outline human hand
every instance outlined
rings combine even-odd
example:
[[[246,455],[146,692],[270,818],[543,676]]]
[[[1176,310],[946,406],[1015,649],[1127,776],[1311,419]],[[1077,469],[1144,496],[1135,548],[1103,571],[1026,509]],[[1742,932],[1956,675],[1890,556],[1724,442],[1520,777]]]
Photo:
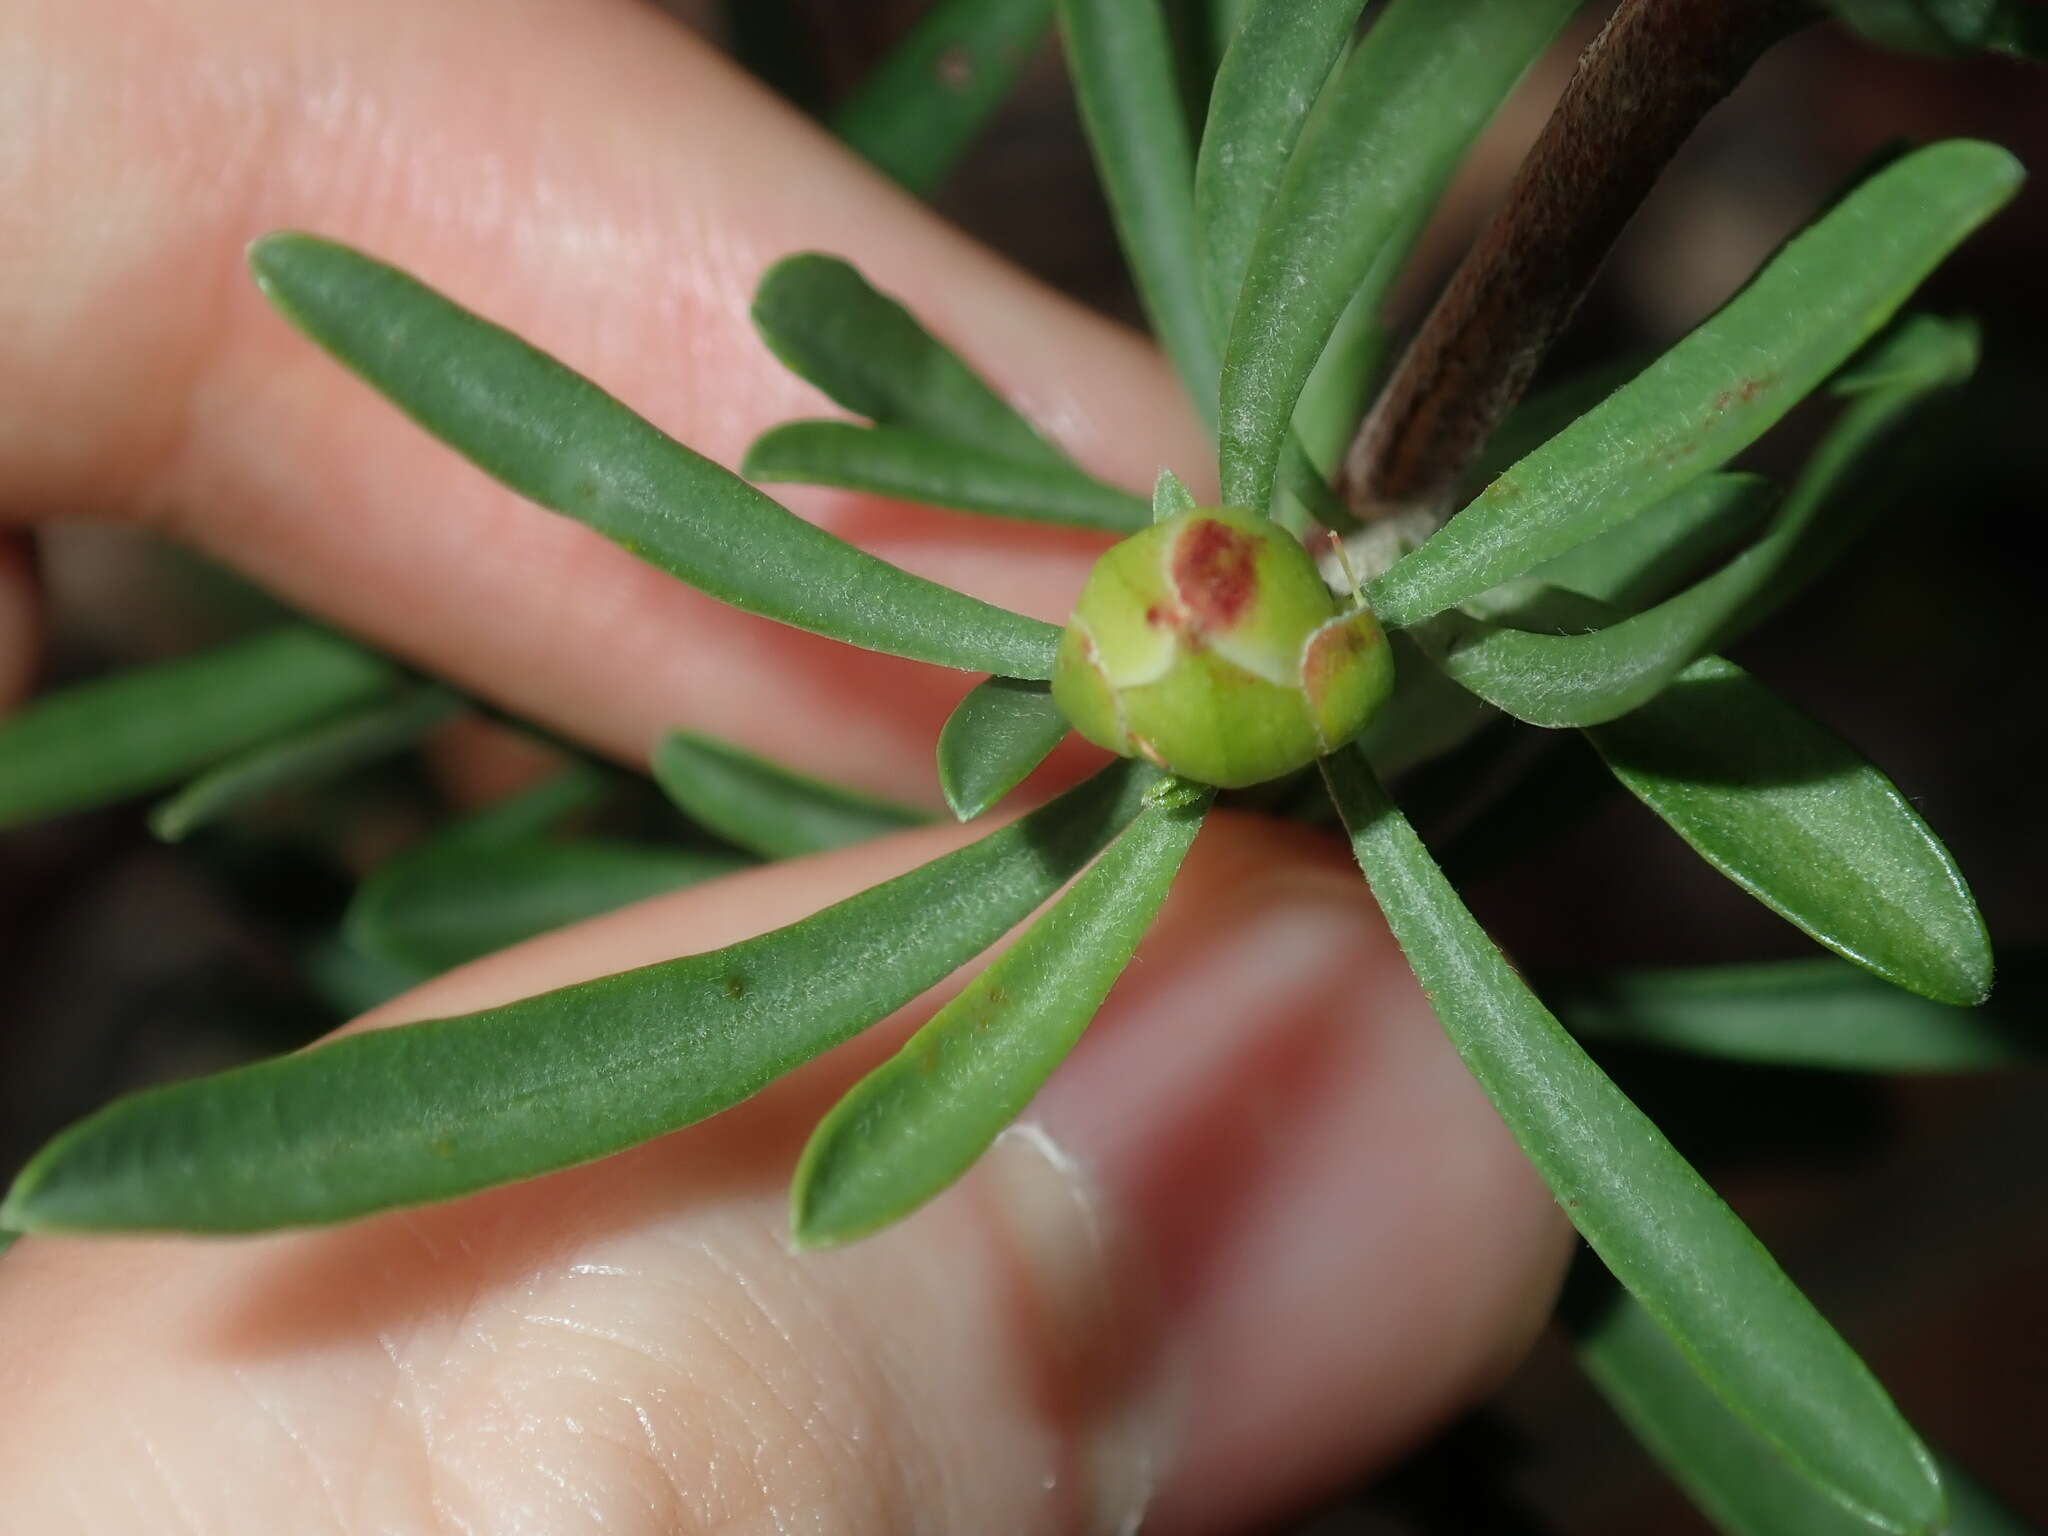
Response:
[[[1030,1117],[960,1188],[899,1228],[841,1253],[795,1256],[784,1246],[782,1190],[803,1135],[837,1090],[931,1010],[926,1002],[732,1112],[620,1158],[461,1202],[320,1232],[236,1242],[26,1240],[0,1262],[0,1475],[11,1529],[152,1531],[1051,1531],[1232,1529],[1397,1450],[1509,1366],[1545,1314],[1565,1249],[1564,1225],[1436,1029],[1341,848],[1298,829],[1216,816],[1134,968]],[[1207,457],[1165,371],[1143,343],[1038,288],[921,212],[652,11],[616,0],[271,6],[248,0],[14,0],[0,63],[0,178],[10,231],[0,294],[0,505],[13,520],[115,514],[186,538],[305,606],[517,711],[632,760],[678,722],[902,798],[929,792],[931,737],[966,681],[787,631],[700,599],[587,532],[514,499],[421,435],[267,312],[242,274],[240,246],[270,228],[308,227],[389,258],[588,372],[675,435],[728,464],[760,428],[818,403],[769,359],[744,319],[759,270],[796,248],[842,252],[914,309],[1092,470],[1136,487]],[[461,1011],[764,930],[919,863],[966,834],[942,828],[763,870],[555,934],[431,983],[363,1022],[374,1025]],[[884,558],[1047,618],[1062,617],[1098,540],[819,493],[796,504]],[[26,670],[33,594],[20,561],[0,561],[0,684]]]

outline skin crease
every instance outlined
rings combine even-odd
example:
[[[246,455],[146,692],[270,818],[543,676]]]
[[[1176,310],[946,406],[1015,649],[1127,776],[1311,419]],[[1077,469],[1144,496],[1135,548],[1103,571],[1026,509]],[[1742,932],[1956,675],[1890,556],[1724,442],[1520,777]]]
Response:
[[[1204,834],[1140,959],[1033,1112],[1060,1155],[1014,1139],[924,1214],[849,1251],[798,1257],[783,1246],[783,1186],[810,1121],[936,998],[725,1115],[621,1158],[450,1205],[322,1232],[235,1242],[25,1240],[0,1261],[0,1473],[10,1528],[30,1532],[1059,1532],[1114,1528],[1150,1492],[1149,1532],[1230,1531],[1391,1457],[1511,1365],[1545,1314],[1566,1250],[1564,1225],[1440,1036],[1339,845],[1300,830],[1222,816]],[[791,634],[704,601],[581,530],[517,501],[425,439],[267,312],[243,274],[240,247],[273,227],[312,227],[395,260],[584,369],[670,431],[727,464],[763,426],[821,405],[752,339],[744,305],[761,267],[793,249],[839,250],[896,293],[1090,468],[1141,490],[1164,462],[1195,482],[1207,454],[1145,344],[1037,287],[917,209],[652,11],[620,0],[366,0],[298,7],[239,0],[6,0],[0,34],[0,518],[123,517],[184,537],[346,627],[603,750],[640,760],[660,729],[682,722],[875,790],[935,802],[929,744],[968,680]],[[966,834],[941,827],[679,893],[481,961],[388,1006],[374,1024],[449,1013],[762,931],[923,861]],[[1097,540],[820,493],[791,503],[885,558],[1044,617],[1064,616]],[[0,544],[0,686],[16,697],[33,660],[34,589],[17,544]]]

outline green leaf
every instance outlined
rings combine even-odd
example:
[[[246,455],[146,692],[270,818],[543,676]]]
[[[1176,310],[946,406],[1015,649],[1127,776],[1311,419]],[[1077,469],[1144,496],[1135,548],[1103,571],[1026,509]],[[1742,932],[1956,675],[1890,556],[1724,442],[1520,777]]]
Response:
[[[1029,931],[921,1028],[898,1053],[855,1085],[820,1122],[801,1156],[791,1190],[792,1230],[799,1246],[816,1247],[852,1241],[902,1218],[957,1180],[1030,1101],[1095,1016],[1155,916],[1201,824],[1209,795],[1191,805],[1149,808]]]
[[[1977,1071],[2048,1057],[2048,968],[2040,951],[2003,961],[1998,988],[1982,1007],[1966,1008],[1937,1003],[1899,989],[1835,958],[1621,972],[1561,983],[1549,992],[1553,1006],[1576,1035],[1772,1065],[1889,1073]]]
[[[303,1053],[123,1098],[61,1134],[30,1162],[0,1205],[0,1226],[16,1230],[253,1230],[336,1221],[455,1196],[604,1156],[719,1112],[906,1003],[1002,936],[1076,872],[1137,812],[1154,775],[1123,762],[1044,808],[942,858],[788,926],[729,947],[623,972],[470,1015],[343,1037]]]
[[[1156,480],[1152,501],[1150,522],[1163,522],[1197,509],[1195,498],[1185,485],[1170,469],[1162,468]]]
[[[381,262],[339,245],[304,234],[277,234],[253,245],[250,261],[265,294],[302,330],[407,412],[415,421],[520,495],[585,524],[647,562],[740,609],[862,647],[947,666],[1019,676],[1048,677],[1058,630],[898,570],[796,517],[745,482],[673,440],[557,361]]]
[[[752,305],[752,320],[767,345],[786,366],[845,408],[878,424],[901,428],[1023,462],[1059,466],[1069,461],[961,360],[928,332],[904,306],[874,289],[854,267],[838,257],[807,252],[779,260],[763,276]]]
[[[1994,959],[1976,904],[1948,852],[1889,780],[1848,745],[1725,660],[1713,656],[1696,663],[1657,699],[1631,714],[1587,733],[1618,779],[1714,867],[1828,948],[1900,986],[1938,1001],[1966,1006],[1983,1000],[1990,987]]]
[[[1647,611],[1581,634],[1538,633],[1484,626],[1448,651],[1443,663],[1454,679],[1520,720],[1546,727],[1597,725],[1635,709],[1659,692],[1702,653],[1732,641],[1793,595],[1886,506],[1889,498],[1872,481],[1879,450],[1931,390],[1961,381],[1975,361],[1972,328],[1924,318],[1904,330],[1890,349],[1931,365],[1917,378],[1880,359],[1874,366],[1896,381],[1861,391],[1815,452],[1766,535],[1719,571]],[[1763,493],[1769,488],[1749,477],[1714,476],[1705,483],[1730,499]],[[1561,557],[1566,565],[1650,521],[1636,519]]]
[[[1107,485],[1067,464],[1019,461],[904,428],[863,426],[831,420],[806,420],[780,424],[753,442],[742,464],[742,473],[756,481],[828,485],[905,501],[1010,517],[1120,532],[1136,531],[1150,520],[1145,500]]]
[[[1472,469],[1475,484],[1485,485],[1568,426],[1642,372],[1646,358],[1638,357],[1609,361],[1566,376],[1531,393],[1510,411],[1487,441]]]
[[[1837,396],[1854,396],[1879,392],[1901,391],[1913,395],[1966,382],[1976,370],[1981,357],[1980,326],[1972,319],[1918,314],[1901,319],[1828,381],[1828,392]]]
[[[1408,239],[1390,242],[1345,309],[1303,389],[1292,419],[1302,454],[1327,478],[1336,471],[1379,385],[1390,344],[1390,332],[1380,313],[1382,300],[1407,253]]]
[[[931,818],[919,811],[806,776],[716,739],[688,731],[672,731],[655,749],[651,770],[662,789],[690,818],[733,844],[769,859],[793,858],[854,844],[927,823]]]
[[[431,972],[368,953],[336,931],[327,935],[300,954],[299,963],[314,995],[339,1019],[349,1019],[369,1011],[430,978]]]
[[[1192,0],[1187,8],[1196,12],[1198,54],[1197,74],[1212,80],[1243,22],[1253,0]]]
[[[1842,22],[1881,46],[1908,52],[1953,55],[1989,49],[2034,59],[2048,58],[2048,24],[2035,0],[1823,0]]]
[[[1504,473],[1428,541],[1372,583],[1370,598],[1383,623],[1404,627],[1466,600],[1625,522],[1749,445],[1880,329],[1918,284],[1956,245],[2014,195],[2023,174],[2010,153],[1989,144],[1957,139],[1906,155],[1869,178],[1785,246],[1733,300],[1633,380]]]
[[[1279,503],[1274,513],[1300,534],[1307,529],[1301,518],[1341,534],[1357,533],[1363,525],[1330,486],[1380,381],[1390,336],[1379,312],[1387,283],[1398,269],[1410,243],[1404,238],[1396,249],[1390,243],[1346,309],[1302,391],[1293,416],[1294,431],[1283,448],[1275,482]]]
[[[1260,0],[1250,7],[1216,75],[1195,170],[1195,215],[1212,326],[1216,335],[1228,336],[1255,238],[1279,187],[1306,120],[1349,42],[1366,0]]]
[[[1869,1536],[1872,1526],[1827,1498],[1784,1462],[1772,1447],[1726,1411],[1643,1307],[1619,1296],[1576,1329],[1578,1357],[1588,1376],[1654,1457],[1725,1536]],[[2011,1515],[1944,1456],[1939,1473],[1949,1495],[1950,1513],[1945,1536],[2028,1536],[2033,1528]]]
[[[137,668],[46,696],[0,726],[0,828],[120,800],[176,782],[214,762],[368,700],[394,687],[399,673],[389,662],[341,639],[314,629],[291,625],[179,660]]]
[[[1711,564],[1764,521],[1773,509],[1776,491],[1759,476],[1728,472],[1705,475],[1675,492],[1644,515],[1617,527],[1530,571],[1528,580],[1588,597],[1630,614],[1671,593],[1688,577]]]
[[[919,196],[929,195],[943,180],[1008,95],[1050,23],[1052,0],[942,0],[932,6],[835,115],[831,127],[844,142],[898,183]]]
[[[175,842],[234,810],[270,794],[319,784],[409,748],[463,707],[462,698],[444,689],[426,685],[318,722],[252,748],[208,770],[151,811],[150,828],[162,841]]]
[[[1368,882],[1447,1033],[1530,1160],[1599,1257],[1647,1310],[1726,1406],[1839,1503],[1889,1532],[1934,1533],[1946,1518],[1942,1493],[1929,1456],[1872,1375],[1779,1268],[1755,1237],[1538,1002],[1478,925],[1357,753],[1340,753],[1324,762],[1326,776]]]
[[[1341,316],[1377,267],[1383,282],[1393,274],[1381,258],[1412,240],[1472,139],[1575,7],[1577,0],[1393,0],[1329,87],[1305,129],[1252,248],[1226,350],[1221,383],[1220,464],[1224,504],[1265,508],[1271,500],[1279,458],[1297,401]]]
[[[407,858],[431,850],[494,847],[537,840],[560,827],[565,821],[604,802],[619,783],[614,774],[587,762],[576,762],[522,791],[485,806],[443,826],[435,835],[408,851]]]
[[[1215,420],[1218,361],[1205,301],[1193,204],[1194,164],[1161,0],[1058,0],[1058,13],[1076,95],[1114,221],[1146,313],[1198,412],[1211,424]]]
[[[1275,485],[1276,493],[1299,507],[1305,515],[1325,528],[1342,533],[1356,532],[1361,526],[1356,517],[1331,489],[1324,474],[1311,459],[1305,447],[1297,437],[1291,436],[1283,448]]]
[[[1539,588],[1527,577],[1474,601],[1469,612],[1440,615],[1412,631],[1429,642],[1440,666],[1459,684],[1497,708],[1529,724],[1550,728],[1600,725],[1645,704],[1712,646],[1745,593],[1729,577],[1751,578],[1771,575],[1770,555],[1784,553],[1788,541],[1764,541],[1712,577],[1632,618],[1567,590]],[[1776,500],[1776,489],[1757,477],[1719,476],[1711,486],[1721,503],[1709,516],[1721,520],[1747,520]],[[1490,620],[1495,613],[1522,627],[1505,627]],[[1693,531],[1674,525],[1673,534]],[[1760,549],[1766,557],[1747,560]]]
[[[958,819],[965,822],[985,813],[1027,777],[1067,734],[1069,725],[1052,700],[1048,684],[992,678],[972,689],[948,718],[938,740],[938,776],[948,804]]]
[[[752,866],[744,857],[594,839],[430,849],[402,856],[376,870],[359,888],[346,917],[346,934],[362,950],[389,963],[431,976],[550,930]]]

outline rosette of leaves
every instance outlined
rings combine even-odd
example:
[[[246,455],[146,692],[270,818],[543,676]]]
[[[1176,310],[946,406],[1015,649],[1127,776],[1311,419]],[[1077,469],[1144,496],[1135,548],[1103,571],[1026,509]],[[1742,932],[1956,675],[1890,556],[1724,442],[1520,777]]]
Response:
[[[1942,845],[1879,769],[1716,652],[1805,583],[1876,511],[1873,474],[1926,399],[1970,373],[1976,340],[1967,322],[1899,314],[1915,286],[2019,185],[2009,154],[1963,140],[1906,153],[1847,191],[1690,335],[1519,453],[1434,531],[1370,570],[1363,597],[1399,647],[1398,688],[1371,731],[1315,768],[1361,867],[1451,1040],[1634,1311],[1588,1358],[1619,1397],[1668,1386],[1670,1414],[1636,1414],[1668,1455],[1682,1421],[1732,1425],[1750,1454],[1693,1468],[1708,1483],[1762,1457],[1804,1497],[1860,1528],[1932,1533],[1949,1518],[1937,1465],[1866,1369],[1735,1216],[1608,1078],[1489,940],[1381,783],[1485,717],[1585,733],[1612,774],[1721,872],[1842,959],[1826,975],[1907,1000],[1861,1065],[1951,1063],[1934,1042],[1990,990],[1992,955],[1971,894]],[[794,1174],[793,1229],[804,1246],[851,1241],[907,1215],[970,1168],[1072,1047],[1130,960],[1217,792],[1124,760],[938,860],[772,933],[476,1013],[378,1032],[118,1101],[59,1136],[19,1175],[0,1212],[9,1231],[247,1231],[332,1222],[467,1193],[599,1157],[715,1114],[919,996],[1039,911],[1022,936],[822,1119]],[[938,741],[940,783],[963,821],[995,808],[1067,733],[1049,688],[1060,629],[896,569],[800,519],[748,482],[804,482],[1128,534],[1190,505],[1169,474],[1153,505],[1090,477],[895,302],[830,255],[792,255],[764,276],[753,313],[767,346],[851,416],[775,428],[732,475],[518,338],[368,254],[293,232],[251,250],[256,281],[289,320],[480,470],[718,600],[804,630],[976,677]],[[1381,301],[1465,149],[1575,7],[1563,0],[1393,0],[1359,39],[1360,0],[1263,0],[1247,7],[1213,82],[1199,146],[1189,136],[1165,19],[1156,4],[1063,0],[1058,11],[1084,116],[1142,300],[1198,411],[1215,425],[1222,500],[1240,516],[1354,526],[1326,478],[1371,397]],[[211,771],[203,805],[410,737],[451,704],[342,642],[293,630],[160,673],[215,712],[136,709],[133,678],[47,702],[0,731],[0,816],[18,819]],[[657,770],[682,804],[739,849],[770,858],[877,833],[911,818],[687,736],[665,745]],[[504,844],[502,819],[416,852],[357,907],[360,934],[441,934],[404,955],[424,970],[506,938],[418,918],[476,851]],[[1834,397],[1833,426],[1786,487],[1724,467],[1816,391]],[[715,871],[585,856],[574,867],[604,893],[546,908],[547,921]],[[1760,1055],[1711,991],[1662,990],[1674,1044]],[[126,753],[80,751],[93,719],[160,733]],[[560,813],[559,790],[510,818],[522,837]],[[953,22],[1004,10],[955,0]],[[1702,575],[1700,549],[1740,550]]]

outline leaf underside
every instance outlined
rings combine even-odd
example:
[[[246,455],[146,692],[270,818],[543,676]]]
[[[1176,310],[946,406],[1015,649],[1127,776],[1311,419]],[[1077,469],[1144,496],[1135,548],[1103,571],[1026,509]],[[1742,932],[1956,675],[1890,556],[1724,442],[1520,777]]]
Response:
[[[0,1206],[0,1225],[11,1229],[248,1231],[337,1221],[472,1192],[606,1155],[718,1112],[899,1007],[991,944],[1055,891],[1137,813],[1153,774],[1123,762],[1044,808],[954,852],[788,926],[732,946],[597,979],[475,1014],[346,1036],[306,1052],[123,1098],[61,1134],[32,1159]]]
[[[1347,752],[1325,760],[1326,777],[1375,895],[1448,1035],[1524,1150],[1589,1244],[1676,1344],[1719,1400],[1829,1497],[1887,1531],[1932,1533],[1944,1518],[1942,1491],[1927,1453],[1867,1369],[1792,1284],[1751,1233],[1537,1001],[1471,916],[1360,757]]]

